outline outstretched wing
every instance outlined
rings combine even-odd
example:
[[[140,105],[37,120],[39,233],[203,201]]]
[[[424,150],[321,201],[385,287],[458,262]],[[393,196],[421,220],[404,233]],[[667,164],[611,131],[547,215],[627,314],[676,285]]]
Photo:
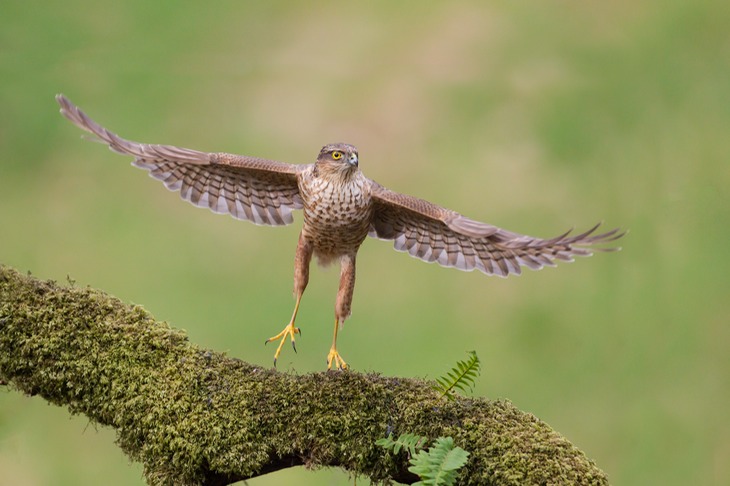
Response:
[[[374,211],[369,236],[393,241],[396,250],[407,252],[412,256],[428,262],[436,262],[443,266],[469,271],[476,269],[490,275],[507,276],[511,274],[520,274],[522,266],[534,269],[555,265],[556,260],[572,261],[573,256],[589,256],[592,252],[586,247],[615,240],[623,235],[616,229],[600,234],[594,234],[599,224],[581,234],[570,236],[569,232],[551,239],[541,239],[512,232],[467,218],[456,212],[417,198],[391,191],[373,182],[371,192],[374,203]],[[617,248],[596,248],[602,251],[618,249]]]
[[[265,159],[222,153],[209,153],[174,146],[145,144],[125,140],[97,124],[61,94],[55,98],[61,107],[61,114],[82,129],[93,134],[109,146],[111,150],[135,157],[134,166],[147,170],[152,177],[162,181],[169,190],[179,191],[182,198],[198,206],[208,208],[217,213],[227,213],[238,219],[248,220],[261,225],[285,225],[293,222],[292,210],[303,208],[297,182],[297,172],[303,167]]]

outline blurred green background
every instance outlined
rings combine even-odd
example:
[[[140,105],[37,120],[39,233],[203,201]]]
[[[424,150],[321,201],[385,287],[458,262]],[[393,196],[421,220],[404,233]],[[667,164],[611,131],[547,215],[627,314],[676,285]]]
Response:
[[[430,266],[393,251],[389,243],[370,240],[361,248],[353,315],[340,335],[339,350],[356,371],[435,378],[474,348],[484,364],[476,395],[509,399],[562,432],[608,473],[614,484],[730,484],[730,317],[728,267],[730,232],[730,3],[721,1],[513,2],[369,2],[365,3],[74,1],[48,3],[5,0],[0,9],[0,261],[37,276],[99,287],[126,301],[142,304],[157,317],[187,330],[193,342],[269,366],[274,349],[262,342],[282,328],[290,316],[294,249],[301,219],[289,228],[259,227],[192,207],[100,145],[81,140],[81,132],[60,117],[53,96],[61,91],[106,127],[132,140],[254,155],[308,164],[326,142],[347,141],[358,146],[365,174],[393,189],[427,198],[480,220],[546,238],[575,225],[580,230],[600,221],[630,229],[621,251],[506,280]],[[139,464],[130,464],[113,443],[115,434],[35,398],[4,390],[0,392],[0,485],[144,485]],[[296,355],[286,347],[279,368],[299,373],[322,370],[330,341],[338,270],[314,270],[297,323],[304,329]],[[344,472],[297,468],[248,481],[252,485],[353,483]]]

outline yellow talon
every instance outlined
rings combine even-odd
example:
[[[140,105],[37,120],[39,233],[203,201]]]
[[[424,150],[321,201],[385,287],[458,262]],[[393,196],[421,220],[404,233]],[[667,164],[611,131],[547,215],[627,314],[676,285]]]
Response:
[[[328,370],[331,370],[334,362],[335,365],[335,369],[344,370],[348,368],[347,363],[342,359],[337,350],[336,347],[337,336],[339,327],[339,319],[337,316],[335,319],[333,340],[332,345],[328,354],[327,358],[327,362]]]
[[[290,336],[293,349],[296,353],[295,337],[296,333],[301,335],[301,330],[294,325],[301,299],[301,293],[298,293],[293,313],[289,324],[278,334],[266,340],[265,345],[272,341],[281,340],[275,353],[274,360],[274,367],[276,367],[276,363],[281,352],[282,348],[287,336]]]
[[[335,369],[344,370],[348,369],[348,365],[341,357],[337,351],[335,347],[332,347],[328,353],[327,362],[328,370],[333,368],[333,364],[335,365]]]
[[[280,340],[280,342],[274,356],[274,366],[275,366],[282,349],[283,345],[286,340],[287,336],[289,336],[293,347],[296,353],[295,336],[297,334],[301,334],[300,329],[294,326],[294,322],[292,321],[278,334],[266,340],[265,343],[266,344],[273,341]]]

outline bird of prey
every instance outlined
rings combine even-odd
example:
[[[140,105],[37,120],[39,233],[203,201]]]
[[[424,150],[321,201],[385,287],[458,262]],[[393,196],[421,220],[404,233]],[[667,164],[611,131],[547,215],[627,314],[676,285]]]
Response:
[[[210,153],[168,145],[147,144],[128,141],[98,125],[63,95],[57,95],[61,114],[80,128],[92,134],[116,152],[134,157],[132,165],[148,171],[151,176],[192,204],[257,224],[274,226],[292,224],[294,210],[303,210],[303,223],[295,255],[294,284],[295,305],[289,324],[279,333],[265,342],[279,341],[274,360],[274,366],[288,337],[296,352],[295,335],[301,333],[295,322],[301,299],[308,283],[310,262],[313,254],[323,266],[339,260],[340,282],[336,300],[333,341],[327,357],[327,368],[344,369],[348,366],[337,350],[337,332],[350,315],[355,281],[356,255],[367,236],[393,241],[395,249],[425,261],[466,271],[478,270],[488,275],[506,276],[520,273],[523,266],[534,270],[555,265],[555,261],[572,261],[572,256],[588,256],[592,245],[610,242],[622,236],[617,228],[597,235],[598,225],[580,234],[565,233],[550,239],[542,239],[511,232],[489,224],[470,219],[454,211],[421,199],[392,191],[365,176],[360,170],[358,150],[347,143],[334,143],[323,146],[313,164],[295,165],[260,158],[224,153]]]

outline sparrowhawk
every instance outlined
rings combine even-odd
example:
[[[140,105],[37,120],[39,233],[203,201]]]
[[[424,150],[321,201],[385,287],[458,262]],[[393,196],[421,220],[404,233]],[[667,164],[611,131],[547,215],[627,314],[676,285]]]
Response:
[[[273,360],[275,365],[287,337],[295,348],[295,335],[300,333],[295,321],[303,293],[308,283],[310,262],[314,254],[323,265],[340,260],[340,282],[336,300],[333,342],[327,357],[327,367],[343,369],[348,366],[338,353],[336,345],[338,330],[350,315],[355,281],[356,254],[367,236],[393,241],[395,249],[422,260],[467,271],[478,270],[488,275],[506,276],[520,273],[522,266],[534,269],[555,265],[556,261],[571,261],[573,256],[588,256],[592,252],[586,247],[612,241],[622,236],[618,229],[596,234],[598,225],[580,234],[565,233],[548,240],[524,235],[471,219],[427,201],[389,190],[364,175],[359,168],[359,154],[354,146],[343,143],[325,144],[313,164],[295,165],[260,158],[224,153],[209,153],[168,145],[144,144],[125,140],[100,126],[62,95],[57,95],[61,113],[80,128],[94,135],[116,152],[134,157],[133,165],[147,171],[170,190],[179,192],[182,198],[198,206],[261,225],[285,225],[293,223],[293,210],[302,210],[304,219],[296,250],[294,276],[295,305],[290,322],[281,332],[265,342],[280,341]]]

